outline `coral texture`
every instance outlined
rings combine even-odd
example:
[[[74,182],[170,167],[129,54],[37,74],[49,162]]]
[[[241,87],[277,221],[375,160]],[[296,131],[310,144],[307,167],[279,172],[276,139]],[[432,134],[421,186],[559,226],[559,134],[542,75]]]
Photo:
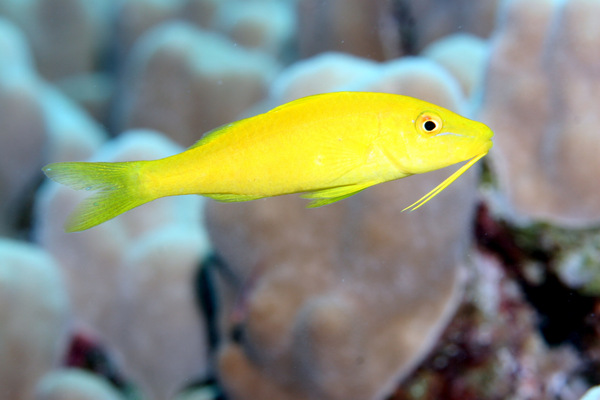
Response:
[[[62,232],[62,226],[70,210],[86,194],[52,184],[41,190],[37,211],[38,221],[36,235],[40,243],[56,257],[65,275],[73,305],[76,323],[97,334],[122,361],[124,373],[132,378],[146,396],[152,399],[165,399],[175,394],[187,382],[206,373],[207,354],[204,325],[196,306],[192,284],[198,265],[207,248],[206,240],[201,230],[201,204],[199,198],[185,197],[161,199],[81,234],[72,235]],[[94,156],[103,160],[123,160],[158,158],[172,154],[181,149],[156,132],[138,131],[123,134],[113,142],[109,142]]]
[[[128,128],[150,128],[164,132],[181,145],[191,145],[206,131],[236,119],[240,113],[266,95],[268,81],[277,70],[277,64],[270,56],[236,47],[235,43],[213,33],[199,30],[191,25],[180,22],[171,22],[159,26],[150,31],[138,42],[126,73],[128,82],[123,89],[122,110],[122,126]]]
[[[340,203],[319,209],[303,210],[303,200],[290,196],[237,205],[209,204],[208,219],[212,241],[225,263],[221,271],[222,302],[226,307],[220,319],[227,339],[220,349],[219,373],[228,393],[235,399],[268,398],[291,399],[383,399],[429,350],[454,309],[460,296],[461,267],[469,239],[469,230],[475,198],[475,173],[460,180],[457,187],[441,195],[434,204],[417,213],[401,214],[401,209],[448,172],[439,171],[430,175],[381,185]],[[363,80],[364,89],[409,93],[454,108],[460,107],[460,89],[451,76],[440,67],[428,61],[415,59],[372,67]],[[304,82],[329,76],[331,63],[321,61],[323,75],[306,61],[307,78],[298,69],[294,75]],[[281,93],[290,93],[280,85]]]
[[[600,222],[600,207],[596,185],[590,184],[596,179],[593,171],[597,170],[599,142],[591,127],[599,123],[597,110],[600,100],[598,92],[592,89],[600,82],[599,60],[590,56],[598,45],[598,28],[595,22],[600,17],[600,3],[596,1],[573,0],[562,3],[550,0],[523,1],[512,0],[505,3],[493,41],[479,117],[498,133],[493,158],[494,166],[504,193],[519,216],[575,227],[587,226]]]
[[[65,291],[63,279],[56,263],[48,253],[36,246],[22,242],[5,239],[0,239],[0,361],[0,399],[32,399],[36,383],[43,375],[58,365],[65,350],[67,338],[69,310],[68,299]]]
[[[96,376],[84,371],[75,369],[67,369],[65,370],[58,370],[46,375],[39,383],[35,395],[35,400],[123,400],[123,396],[120,394],[106,382]]]

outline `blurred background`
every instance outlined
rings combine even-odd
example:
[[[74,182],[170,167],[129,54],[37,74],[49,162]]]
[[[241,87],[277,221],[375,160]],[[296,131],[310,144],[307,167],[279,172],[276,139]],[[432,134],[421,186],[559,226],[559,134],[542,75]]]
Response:
[[[578,399],[600,382],[600,189],[597,172],[600,168],[600,0],[140,0],[0,0],[0,399],[199,399],[257,400]],[[444,192],[416,212],[400,212],[452,173],[452,168],[379,185],[339,203],[308,211],[297,195],[222,205],[194,195],[159,199],[82,233],[65,234],[62,225],[76,204],[87,195],[47,181],[40,168],[50,162],[83,160],[114,161],[162,158],[182,151],[211,129],[307,95],[344,90],[388,92],[421,98],[487,124],[496,132],[492,152]],[[600,399],[600,393],[591,390],[585,400]]]

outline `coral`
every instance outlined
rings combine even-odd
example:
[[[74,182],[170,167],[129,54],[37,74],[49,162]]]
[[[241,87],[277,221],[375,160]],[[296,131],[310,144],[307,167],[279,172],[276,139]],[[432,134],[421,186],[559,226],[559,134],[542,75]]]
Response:
[[[258,2],[249,2],[245,0],[229,0],[223,2],[210,25],[213,30],[225,34],[234,42],[247,48],[260,49],[270,54],[279,55],[286,49],[286,44],[291,41],[296,27],[296,17],[293,12],[292,1],[263,0]]]
[[[421,55],[431,59],[442,65],[450,71],[457,79],[460,83],[464,93],[469,97],[473,95],[476,89],[480,88],[482,83],[488,49],[486,41],[474,35],[461,33],[446,36],[429,44],[423,51]]]
[[[212,400],[221,399],[220,394],[214,387],[205,387],[207,388],[194,389],[190,390],[179,395],[174,400]]]
[[[305,58],[324,52],[334,51],[347,53],[374,60],[381,61],[399,56],[400,52],[400,39],[397,33],[397,28],[391,16],[392,6],[391,2],[383,0],[333,0],[329,1],[317,0],[299,0],[298,5],[298,38],[300,55]]]
[[[422,398],[574,400],[600,378],[599,236],[597,227],[571,230],[600,222],[596,188],[599,60],[599,0],[329,0],[0,0],[0,235],[28,239],[37,245],[0,239],[0,399],[104,398],[203,399],[226,395],[229,399],[401,399]],[[86,194],[45,182],[33,199],[44,162],[75,160],[127,160],[168,156],[182,149],[162,135],[188,146],[210,129],[305,95],[338,90],[386,91],[417,96],[490,124],[496,134],[486,179],[476,227],[479,252],[470,245],[478,174],[474,169],[417,212],[399,212],[450,174],[445,170],[385,184],[325,208],[304,210],[306,202],[295,196],[224,205],[210,202],[208,220],[217,253],[197,276],[208,249],[202,199],[190,196],[157,200],[83,233],[65,235],[61,227],[73,207]],[[163,132],[132,131],[128,128],[150,128]],[[216,287],[207,286],[206,270]]]
[[[304,96],[338,90],[342,86],[354,81],[363,79],[370,74],[377,74],[379,65],[373,61],[343,53],[327,52],[297,63],[293,64],[280,73],[270,87],[270,98],[282,103],[288,102]]]
[[[421,98],[435,103],[446,104],[449,109],[459,112],[465,107],[465,99],[457,81],[449,72],[433,61],[420,57],[410,57],[379,63],[341,53],[325,53],[313,58],[301,61],[289,67],[278,76],[271,88],[271,102],[275,101],[281,103],[286,102],[315,93],[344,90],[386,92],[402,94]],[[438,90],[439,85],[443,86],[445,90]]]
[[[192,282],[201,258],[208,245],[201,229],[201,203],[199,198],[190,196],[162,199],[141,207],[91,230],[75,235],[64,234],[62,227],[67,215],[76,203],[86,194],[48,183],[40,192],[37,207],[36,239],[58,259],[66,278],[77,324],[97,333],[110,349],[121,358],[125,375],[130,376],[149,399],[164,399],[173,395],[188,381],[207,372],[207,354],[204,325],[196,308]],[[116,140],[107,143],[95,154],[94,158],[109,161],[159,158],[181,151],[174,144],[155,132],[138,131],[123,134]]]
[[[231,39],[237,45],[261,50],[276,56],[281,56],[288,50],[289,44],[295,31],[296,18],[293,12],[293,1],[267,0],[248,1],[242,0],[190,0],[164,1],[130,0],[122,3],[118,9],[119,40],[119,52],[121,58],[125,58],[139,38],[154,27],[167,21],[177,19],[186,21],[197,27],[216,32]]]
[[[600,387],[596,386],[596,387],[590,389],[581,399],[582,400],[596,400],[600,399]]]
[[[407,26],[400,26],[405,29],[412,29],[412,36],[415,43],[411,45],[416,51],[420,51],[430,43],[443,37],[457,32],[470,33],[482,37],[487,37],[495,26],[497,10],[502,2],[501,0],[486,0],[474,2],[467,0],[455,0],[451,1],[439,0],[393,0],[399,20]]]
[[[308,57],[322,52],[339,51],[379,61],[396,58],[402,55],[414,55],[420,53],[424,47],[433,41],[458,31],[483,37],[487,37],[492,29],[499,0],[490,0],[475,2],[460,0],[449,1],[443,0],[379,0],[375,1],[361,0],[299,0],[298,5],[298,40],[301,57]]]
[[[36,65],[41,75],[50,80],[55,80],[71,75],[84,73],[92,71],[95,66],[97,47],[100,41],[97,30],[100,23],[93,1],[77,0],[33,0],[29,1],[3,1],[2,12],[18,24],[27,37],[36,61]]]
[[[108,135],[104,128],[74,102],[51,85],[40,84],[37,93],[41,101],[45,119],[48,141],[43,159],[56,162],[63,161],[84,160],[90,157],[97,151],[101,144],[107,140]]]
[[[236,47],[234,43],[216,34],[199,30],[188,24],[180,22],[170,22],[155,28],[146,34],[137,45],[127,71],[127,82],[122,91],[123,96],[121,106],[122,126],[150,128],[165,132],[174,140],[183,145],[191,145],[206,131],[233,120],[243,111],[266,95],[267,84],[277,70],[277,63],[270,56]]]
[[[38,97],[38,83],[31,67],[29,53],[22,35],[14,25],[5,20],[0,20],[0,125],[1,129],[0,142],[0,204],[0,233],[7,235],[15,228],[17,215],[14,210],[18,209],[37,179],[42,163],[42,157],[47,138],[47,134],[42,106]]]
[[[219,11],[219,6],[227,2],[227,0],[188,0],[183,7],[183,15],[185,19],[203,28],[211,29],[212,28],[215,17]]]
[[[121,400],[124,398],[117,391],[108,384],[96,376],[82,370],[72,369],[66,370],[58,370],[47,375],[38,383],[35,396],[35,400]]]
[[[39,178],[40,168],[48,158],[56,161],[88,158],[107,136],[103,129],[71,101],[53,87],[39,79],[33,67],[26,41],[18,28],[6,20],[0,20],[0,119],[2,130],[0,138],[0,184],[3,188],[0,197],[0,233],[11,234],[25,210],[20,209]]]
[[[67,338],[69,307],[62,277],[56,264],[50,255],[38,247],[27,243],[0,238],[0,358],[1,362],[0,367],[0,399],[32,399],[33,389],[38,379],[57,365],[64,352]]]
[[[130,0],[120,4],[116,16],[118,27],[119,38],[118,45],[121,58],[125,58],[131,51],[137,40],[146,32],[155,26],[176,17],[185,1],[179,0],[174,1],[166,0],[152,1],[142,0]]]
[[[225,264],[216,267],[223,310],[221,315],[222,337],[227,338],[220,348],[219,375],[227,393],[235,399],[268,398],[289,399],[383,399],[431,348],[454,310],[461,293],[461,267],[468,244],[471,219],[474,211],[476,174],[470,174],[459,181],[457,186],[417,212],[401,213],[401,209],[449,173],[443,170],[431,174],[377,186],[347,200],[318,209],[304,210],[305,201],[293,196],[254,201],[246,204],[209,204],[207,220],[212,241]],[[362,80],[362,85],[345,83],[353,89],[399,91],[457,109],[462,105],[460,88],[447,71],[428,60],[412,59],[373,67]],[[309,87],[322,78],[325,85],[333,64],[327,63],[322,76],[306,61],[307,76],[297,67],[296,76]],[[280,84],[281,93],[290,93]]]
[[[592,89],[600,80],[598,59],[588,56],[598,46],[595,22],[600,14],[600,4],[594,1],[572,0],[559,4],[555,1],[545,0],[527,1],[513,0],[506,3],[493,39],[490,59],[479,117],[498,133],[493,157],[494,165],[501,188],[518,216],[574,227],[588,226],[600,222],[600,208],[596,186],[591,184],[596,178],[593,171],[597,170],[599,142],[587,127],[599,124],[597,109],[600,100],[598,93]]]
[[[587,387],[582,372],[583,362],[573,347],[568,345],[550,347],[545,343],[538,330],[535,309],[528,303],[517,281],[507,273],[498,259],[488,254],[472,253],[473,266],[470,270],[465,297],[458,311],[433,352],[423,364],[406,380],[392,397],[393,400],[431,399],[463,400],[480,399],[546,399],[577,400]]]
[[[3,54],[0,58],[0,69],[4,74],[6,69],[10,69],[14,72],[31,73],[33,68],[33,63],[26,39],[19,28],[7,19],[0,18],[0,54]]]

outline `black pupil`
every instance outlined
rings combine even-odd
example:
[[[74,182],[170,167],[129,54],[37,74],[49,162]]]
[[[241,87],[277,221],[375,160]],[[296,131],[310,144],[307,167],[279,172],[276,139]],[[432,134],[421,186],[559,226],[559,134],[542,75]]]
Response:
[[[430,120],[428,121],[426,121],[423,126],[424,126],[424,129],[429,132],[433,131],[436,127],[437,126],[435,122]]]

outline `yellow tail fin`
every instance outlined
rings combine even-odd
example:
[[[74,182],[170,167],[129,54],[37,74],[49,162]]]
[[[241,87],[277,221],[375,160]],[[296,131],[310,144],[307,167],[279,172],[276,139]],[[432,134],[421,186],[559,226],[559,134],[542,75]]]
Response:
[[[66,162],[64,163],[52,163],[43,168],[44,173],[53,180],[77,190],[96,191],[95,193],[81,202],[69,217],[65,225],[65,231],[74,232],[88,229],[113,218],[120,214],[154,199],[142,192],[138,176],[139,168],[143,162],[121,162],[109,163],[81,162]]]

